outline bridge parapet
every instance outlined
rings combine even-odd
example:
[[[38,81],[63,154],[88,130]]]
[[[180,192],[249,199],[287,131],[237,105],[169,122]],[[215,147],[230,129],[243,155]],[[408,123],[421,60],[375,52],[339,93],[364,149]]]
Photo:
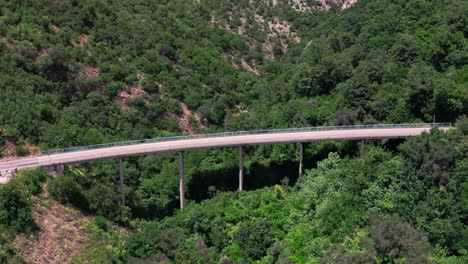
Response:
[[[151,143],[183,140],[203,138],[220,137],[266,134],[285,133],[302,132],[325,131],[368,129],[402,128],[419,128],[446,127],[450,127],[452,123],[404,123],[402,124],[382,124],[360,125],[330,126],[316,127],[294,128],[276,129],[264,130],[242,131],[228,132],[192,135],[167,137],[159,138],[137,140],[117,142],[93,145],[73,147],[68,148],[47,150],[42,152],[43,155],[49,155],[53,154],[71,152],[104,148]]]

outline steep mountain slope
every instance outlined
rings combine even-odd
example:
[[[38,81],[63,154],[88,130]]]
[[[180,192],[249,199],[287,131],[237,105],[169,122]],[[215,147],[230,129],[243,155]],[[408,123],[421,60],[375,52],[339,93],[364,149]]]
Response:
[[[31,2],[3,2],[0,20],[2,80],[0,130],[3,136],[20,145],[25,139],[44,148],[91,144],[114,140],[153,137],[165,131],[178,132],[182,131],[223,130],[365,122],[403,122],[417,119],[449,121],[466,110],[466,94],[462,89],[466,50],[462,13],[466,8],[457,1],[448,5],[443,2],[397,2],[387,5],[380,1],[365,1],[345,10],[297,12],[284,2],[256,1],[146,1],[116,2],[111,5],[105,1],[42,1]],[[182,102],[190,112],[184,112]],[[426,75],[434,78],[423,81]],[[250,113],[238,115],[248,109]]]
[[[223,6],[211,7],[216,1],[199,3],[188,1],[148,1],[116,2],[111,5],[104,1],[37,1],[21,3],[2,2],[1,26],[2,46],[2,84],[3,88],[1,126],[2,134],[16,140],[27,138],[46,147],[99,142],[105,137],[139,138],[152,136],[158,130],[179,131],[174,120],[182,114],[180,102],[184,102],[192,112],[198,109],[207,123],[222,126],[227,109],[235,111],[241,100],[239,96],[247,89],[246,82],[251,82],[254,77],[236,69],[231,63],[258,73],[264,55],[254,54],[254,50],[262,47],[263,43],[249,44],[249,38],[219,27],[228,27],[228,23],[217,25],[210,24],[212,12],[229,14]],[[99,100],[99,105],[105,108],[106,116],[123,115],[130,110],[138,113],[151,112],[139,117],[145,131],[124,133],[116,131],[115,125],[121,121],[102,120],[96,128],[106,127],[106,131],[101,131],[87,139],[70,141],[57,135],[53,141],[46,138],[58,123],[64,121],[61,113],[86,100]],[[275,33],[268,29],[269,34],[292,39],[291,34]],[[87,130],[94,125],[77,123],[63,126],[76,125]],[[149,123],[161,123],[158,128],[150,129]],[[281,44],[279,50],[287,50],[287,44]],[[252,30],[245,29],[246,35],[253,36]],[[95,133],[96,131],[83,131],[78,134]],[[122,128],[131,127],[131,124],[120,124]],[[277,17],[277,21],[283,21],[284,17]],[[174,117],[169,120],[163,117]]]
[[[159,221],[123,220],[118,222],[126,228],[116,226],[100,216],[80,215],[80,211],[70,208],[70,203],[82,208],[88,193],[82,193],[78,184],[70,176],[62,176],[52,179],[41,169],[26,171],[23,176],[0,188],[0,263],[253,263],[446,263],[457,264],[466,263],[468,257],[465,247],[468,240],[468,231],[466,224],[468,131],[468,119],[464,118],[452,129],[446,132],[437,130],[409,139],[398,147],[400,153],[393,153],[380,147],[369,144],[355,157],[342,157],[333,152],[314,169],[305,172],[293,188],[284,180],[281,185],[251,191],[221,192],[212,190],[213,197],[199,203],[189,202],[186,207]],[[27,204],[27,199],[32,199],[36,205]],[[63,203],[67,206],[51,200],[51,196]],[[44,191],[41,187],[44,182],[48,183]],[[100,204],[100,209],[106,208],[106,204]],[[25,232],[15,238],[16,232]]]
[[[60,203],[52,199],[47,189],[47,181],[50,181],[50,175],[41,169],[24,170],[19,177],[0,188],[0,263],[33,263],[38,264],[61,263],[84,263],[78,259],[87,258],[118,246],[118,238],[128,235],[128,229],[109,223],[105,218],[85,215],[77,209]]]
[[[2,155],[26,155],[37,146],[43,149],[192,133],[345,124],[455,121],[468,112],[467,67],[467,6],[463,0],[423,0],[299,1],[125,0],[0,1],[0,148]],[[464,162],[452,173],[455,158],[450,153],[464,153],[465,134],[448,145],[446,136],[434,135],[432,146],[425,138],[416,154],[406,149],[410,156],[392,158],[378,151],[373,152],[356,167],[364,170],[367,159],[384,156],[379,162],[392,159],[388,166],[401,174],[381,175],[381,186],[370,186],[366,189],[379,204],[354,207],[350,214],[351,225],[325,217],[334,209],[359,204],[361,197],[369,197],[351,179],[369,176],[344,165],[342,175],[357,187],[344,194],[335,189],[337,156],[325,161],[320,171],[332,178],[324,188],[339,193],[286,216],[292,221],[299,219],[295,230],[283,230],[273,224],[275,232],[272,236],[270,223],[257,221],[258,215],[246,216],[242,205],[230,207],[227,201],[236,202],[237,197],[226,195],[219,199],[225,201],[228,230],[208,230],[193,224],[199,210],[181,213],[182,223],[168,223],[169,231],[153,223],[154,238],[137,235],[132,253],[136,263],[150,257],[153,262],[176,260],[174,248],[189,247],[191,251],[225,263],[263,259],[267,263],[307,262],[366,252],[372,255],[380,247],[358,243],[362,237],[372,238],[373,243],[380,243],[378,232],[372,237],[369,223],[363,215],[374,207],[392,214],[401,200],[418,205],[398,212],[403,219],[381,221],[399,226],[401,232],[415,234],[403,243],[428,238],[440,256],[465,254],[453,238],[465,232],[463,208],[458,207],[466,188],[447,187],[446,180],[452,176],[462,185]],[[86,214],[101,215],[124,226],[134,219],[156,220],[173,215],[178,205],[178,165],[174,153],[125,159],[125,184],[127,207],[119,206],[117,161],[106,161],[67,167],[64,176],[51,181],[54,198],[74,206]],[[232,149],[189,151],[186,156],[187,199],[199,201],[236,189],[237,153]],[[246,189],[251,190],[279,184],[294,185],[297,180],[297,145],[276,145],[246,148]],[[352,142],[329,142],[306,146],[306,168],[313,168],[333,150],[343,156],[358,156],[358,147]],[[239,246],[251,243],[243,235],[259,230],[258,240],[270,241],[283,239],[294,241],[292,245],[265,243],[255,253]],[[247,202],[270,196],[281,209],[288,204],[274,200],[282,196],[282,189],[265,192],[258,190]],[[409,195],[411,188],[427,189],[440,198],[435,211],[422,190],[417,196]],[[322,182],[298,178],[308,183],[306,189],[314,189],[312,196],[322,191]],[[309,218],[317,218],[315,225],[306,238],[301,236],[301,228],[310,225]],[[8,186],[2,194],[6,197],[20,197],[21,191]],[[395,152],[399,142],[387,141],[376,143]],[[118,259],[128,257],[124,248],[108,253]],[[389,198],[380,188],[400,187]],[[443,211],[444,203],[457,205],[452,214]],[[282,224],[285,216],[278,215],[270,219]],[[422,235],[412,227],[418,227],[431,235]],[[265,211],[274,210],[267,205],[259,205]],[[402,170],[401,158],[409,160]],[[344,247],[330,248],[335,241]],[[402,184],[409,178],[415,186]],[[27,198],[18,200],[27,208]],[[170,246],[155,249],[154,244]],[[426,242],[419,249],[425,254]],[[443,229],[452,221],[451,229]],[[382,168],[375,164],[375,172]]]

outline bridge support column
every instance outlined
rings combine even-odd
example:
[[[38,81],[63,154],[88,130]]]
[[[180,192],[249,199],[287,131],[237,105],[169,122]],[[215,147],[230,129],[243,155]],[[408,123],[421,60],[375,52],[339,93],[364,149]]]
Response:
[[[124,171],[123,162],[122,158],[119,159],[120,177],[120,185],[121,201],[121,205],[124,206],[125,206],[125,202],[124,185]]]
[[[46,171],[54,175],[54,177],[55,177],[64,173],[64,165],[60,164],[55,164],[57,165],[52,165],[43,167]]]
[[[303,170],[303,143],[299,143],[299,175],[301,175]]]
[[[239,149],[239,191],[242,191],[243,189],[243,178],[244,174],[243,157],[243,146],[240,146]]]
[[[184,152],[180,151],[179,154],[179,171],[180,181],[179,185],[180,197],[180,208],[183,209],[184,207],[184,167]]]
[[[57,173],[59,174],[63,174],[64,172],[64,165],[62,164],[58,165],[53,166],[56,168],[54,168]]]
[[[361,139],[360,144],[360,151],[363,151],[365,147],[365,140],[363,139]]]

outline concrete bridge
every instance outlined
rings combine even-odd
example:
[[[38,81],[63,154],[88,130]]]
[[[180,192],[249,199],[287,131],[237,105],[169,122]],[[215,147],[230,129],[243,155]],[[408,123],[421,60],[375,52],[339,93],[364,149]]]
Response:
[[[31,167],[43,167],[62,173],[64,165],[75,164],[113,158],[118,158],[120,167],[120,180],[122,201],[124,205],[123,186],[124,176],[122,158],[130,156],[144,155],[162,152],[179,152],[180,182],[180,208],[184,207],[184,151],[194,149],[228,147],[239,147],[239,190],[243,189],[243,146],[265,144],[300,143],[299,152],[299,173],[302,173],[303,147],[302,143],[307,142],[349,140],[385,139],[394,138],[404,138],[410,136],[416,136],[435,127],[444,131],[450,128],[450,123],[410,123],[408,124],[390,124],[341,126],[262,130],[233,132],[162,138],[122,142],[60,149],[45,151],[39,156],[24,158],[12,161],[0,162],[0,173],[4,175],[9,172],[19,169]]]

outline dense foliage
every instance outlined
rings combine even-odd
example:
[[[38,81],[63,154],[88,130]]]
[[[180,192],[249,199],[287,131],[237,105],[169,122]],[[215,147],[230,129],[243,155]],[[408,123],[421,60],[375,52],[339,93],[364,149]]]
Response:
[[[460,113],[467,112],[466,75],[466,5],[461,1],[359,1],[354,7],[342,12],[320,12],[309,15],[295,12],[285,7],[249,7],[246,1],[200,1],[131,1],[42,1],[3,1],[0,6],[1,64],[0,133],[20,143],[27,139],[45,148],[84,145],[109,141],[135,139],[160,136],[166,131],[179,132],[176,122],[162,113],[181,114],[180,101],[205,120],[209,130],[234,130],[260,128],[368,122],[392,122],[427,121],[454,121]],[[300,44],[293,45],[285,56],[273,60],[265,59],[259,68],[262,73],[259,77],[232,67],[223,56],[235,56],[237,49],[249,51],[248,44],[238,48],[235,43],[253,42],[247,36],[210,26],[208,19],[211,15],[224,22],[228,13],[239,9],[263,15],[265,20],[287,20],[303,39]],[[116,96],[120,91],[141,85],[146,94],[128,101],[128,111],[121,111]],[[95,69],[99,74],[87,75],[88,69]],[[249,111],[239,114],[239,109]]]
[[[432,121],[454,121],[460,113],[467,112],[466,67],[466,6],[460,1],[360,1],[353,7],[344,11],[333,9],[327,12],[299,13],[282,4],[273,7],[263,2],[250,6],[247,1],[112,1],[6,1],[1,3],[0,30],[2,37],[0,84],[0,131],[3,141],[19,144],[18,155],[25,155],[24,142],[38,144],[44,149],[169,135],[180,132],[179,119],[183,115],[180,103],[187,104],[189,124],[199,131],[220,131],[358,123]],[[155,157],[133,158],[126,161],[126,186],[132,215],[140,217],[164,217],[177,205],[177,169],[173,154]],[[189,198],[199,200],[209,197],[213,190],[235,190],[236,157],[233,149],[192,152],[187,159]],[[116,163],[104,162],[76,169],[78,173],[68,173],[78,179],[76,189],[84,191],[79,207],[111,217],[121,211],[128,216],[128,209],[118,209]],[[247,187],[251,189],[276,183],[286,176],[293,185],[298,171],[292,167],[297,155],[295,146],[265,146],[247,150]],[[287,21],[302,42],[286,41],[290,51],[274,59],[258,59],[258,46],[276,42],[255,31],[268,25],[268,21]],[[348,154],[356,147],[331,143],[308,148],[309,168],[330,150]],[[232,67],[244,58],[255,58],[261,76]],[[142,95],[122,101],[122,92],[130,93],[136,87],[142,87]],[[229,13],[243,15],[249,22],[239,24]],[[253,19],[259,16],[263,18],[263,22]],[[237,34],[240,27],[246,34]]]
[[[468,112],[467,65],[467,6],[464,0],[360,0],[352,8],[341,10],[332,4],[329,11],[297,12],[284,1],[212,0],[114,0],[46,0],[28,1],[0,1],[0,155],[28,156],[32,144],[44,149],[193,133],[274,128],[375,123],[431,122],[436,121],[453,122]],[[312,262],[337,263],[397,263],[426,263],[429,256],[436,261],[452,255],[455,262],[466,256],[466,170],[466,135],[460,127],[458,133],[425,135],[396,147],[402,141],[388,141],[360,152],[354,142],[324,142],[306,146],[306,168],[313,170],[297,178],[297,145],[246,147],[245,189],[254,191],[236,193],[237,153],[232,149],[197,150],[186,153],[186,187],[190,206],[185,211],[178,212],[178,170],[175,153],[125,158],[125,186],[126,206],[119,205],[118,162],[111,160],[66,167],[65,175],[49,181],[47,191],[58,201],[127,226],[133,219],[158,220],[174,215],[161,222],[142,225],[143,231],[130,236],[123,247],[106,255],[107,261],[202,263],[241,263],[259,261],[266,263]],[[0,189],[0,228],[13,233],[24,230],[31,220],[29,195],[40,192],[42,179],[27,176],[20,179],[27,192],[14,183]]]
[[[36,169],[34,170],[27,170],[21,173],[21,177],[13,180],[9,183],[3,186],[0,186],[0,231],[7,231],[7,233],[14,233],[31,229],[32,225],[31,203],[30,200],[31,196],[39,194],[42,190],[42,185],[49,177],[45,171],[41,169]]]
[[[450,263],[464,263],[467,259],[468,230],[466,225],[468,194],[467,155],[468,148],[466,135],[458,131],[442,132],[434,130],[419,137],[410,139],[399,147],[400,152],[395,154],[376,146],[368,146],[356,157],[341,158],[335,153],[330,153],[328,158],[318,163],[318,167],[305,173],[294,187],[278,186],[246,192],[226,192],[199,203],[194,203],[158,224],[150,223],[141,225],[142,230],[130,236],[125,242],[123,259],[131,261],[136,257],[144,263],[362,263]]]

